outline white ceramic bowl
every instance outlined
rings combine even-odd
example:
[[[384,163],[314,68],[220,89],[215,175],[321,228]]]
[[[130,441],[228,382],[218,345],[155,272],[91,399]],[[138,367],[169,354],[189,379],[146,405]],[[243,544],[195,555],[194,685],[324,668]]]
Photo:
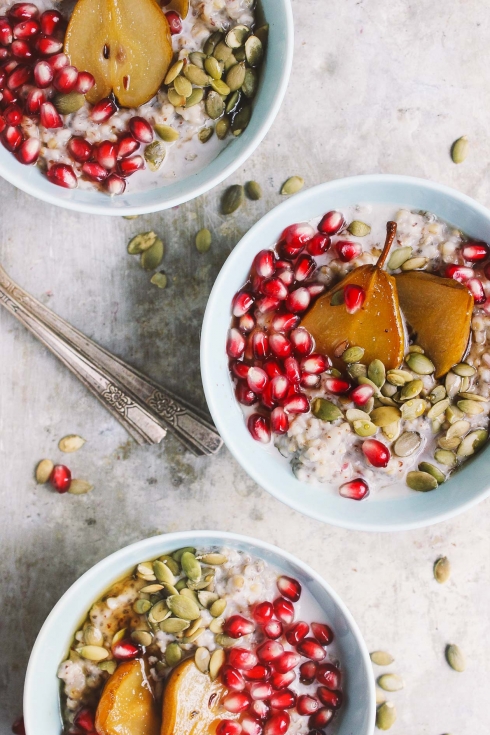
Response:
[[[188,545],[225,545],[247,551],[295,577],[308,589],[324,610],[334,630],[343,672],[343,689],[346,699],[335,725],[335,735],[372,735],[374,729],[375,709],[374,681],[368,652],[355,621],[340,598],[318,574],[294,556],[270,544],[251,538],[230,533],[210,531],[190,531],[152,537],[124,548],[98,563],[74,583],[63,596],[49,615],[38,636],[32,651],[27,670],[24,694],[24,715],[27,735],[59,735],[62,725],[60,713],[60,683],[56,675],[58,666],[66,655],[73,636],[92,604],[114,583],[141,561],[157,557],[171,550]]]
[[[428,525],[451,518],[490,495],[488,467],[490,452],[489,445],[445,483],[430,493],[412,492],[409,497],[383,499],[382,494],[362,502],[355,502],[322,490],[322,486],[302,483],[294,476],[289,465],[277,451],[271,451],[252,439],[247,429],[240,407],[236,401],[228,371],[228,360],[225,350],[226,336],[230,325],[232,297],[246,281],[255,254],[263,248],[274,247],[281,232],[289,224],[308,220],[331,210],[358,204],[378,203],[398,205],[432,212],[476,239],[490,242],[490,212],[472,199],[449,188],[429,181],[404,176],[375,175],[347,178],[320,185],[296,195],[275,208],[259,221],[242,239],[227,259],[215,283],[206,308],[201,337],[201,366],[203,385],[208,405],[215,423],[228,448],[251,477],[274,496],[302,513],[331,524],[359,530],[386,531],[405,530]]]
[[[132,193],[130,183],[126,193],[120,196],[111,197],[95,189],[87,190],[78,189],[70,190],[51,184],[37,167],[27,167],[19,163],[13,155],[0,145],[0,175],[21,190],[51,204],[86,213],[118,216],[147,213],[167,209],[194,198],[213,188],[239,168],[255,150],[270,128],[278,112],[287,88],[292,62],[294,39],[293,19],[290,0],[260,0],[264,16],[269,25],[269,35],[265,60],[261,72],[258,91],[253,103],[253,112],[250,123],[242,135],[233,139],[229,143],[211,163],[197,173],[173,184],[145,191]]]

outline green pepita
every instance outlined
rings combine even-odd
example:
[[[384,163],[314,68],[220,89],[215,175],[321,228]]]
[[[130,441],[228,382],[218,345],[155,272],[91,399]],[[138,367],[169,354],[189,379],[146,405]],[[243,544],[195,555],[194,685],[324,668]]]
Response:
[[[462,377],[471,377],[476,374],[476,369],[472,366],[467,363],[460,363],[452,367],[452,372]]]
[[[332,402],[326,399],[320,398],[315,398],[311,405],[311,409],[314,416],[322,421],[331,422],[341,418],[343,415],[339,408]]]
[[[350,364],[360,362],[364,354],[365,350],[361,347],[356,346],[352,346],[347,349],[342,353],[341,357],[344,362]]]
[[[484,412],[484,408],[480,402],[468,399],[458,400],[457,404],[458,408],[466,414],[470,416],[477,415]]]
[[[445,398],[433,404],[427,413],[427,417],[430,419],[434,419],[443,414],[449,406],[450,402],[449,398]]]
[[[428,258],[422,257],[414,257],[406,260],[401,266],[401,270],[404,272],[423,269],[428,263]]]
[[[156,578],[153,572],[153,567],[152,562],[141,562],[137,567],[137,574],[143,578],[150,578],[146,581],[156,581]]]
[[[217,121],[215,128],[216,136],[221,140],[225,139],[230,129],[230,120],[225,114],[221,119]]]
[[[400,387],[413,380],[413,377],[411,373],[407,371],[399,369],[388,370],[386,377],[387,381],[393,385]]]
[[[153,571],[158,581],[165,584],[175,585],[175,579],[174,575],[168,565],[160,560],[156,560],[153,564]]]
[[[115,633],[112,639],[112,643],[111,644],[113,648],[120,640],[122,640],[126,635],[126,628],[122,628]]]
[[[186,552],[189,552],[193,554],[197,553],[196,552],[196,548],[188,546],[189,547],[184,547],[177,550],[171,554],[172,557],[179,565],[181,562],[182,555]]]
[[[216,593],[205,590],[198,591],[198,599],[201,605],[206,609],[210,607],[219,597]]]
[[[406,246],[405,247],[401,247],[394,251],[392,253],[387,264],[389,269],[394,270],[399,268],[411,257],[412,253],[412,246]]]
[[[429,395],[430,402],[434,404],[438,402],[443,400],[446,396],[446,391],[445,387],[441,385],[436,385]]]
[[[248,62],[251,67],[255,67],[261,64],[263,57],[263,47],[262,43],[258,37],[252,34],[245,42],[245,50],[246,58]]]
[[[196,558],[194,554],[190,552],[184,552],[181,558],[180,562],[184,573],[189,580],[196,582],[201,579],[202,571],[201,566],[199,562]]]
[[[212,136],[214,131],[213,127],[205,127],[200,130],[198,134],[198,138],[203,144],[210,140]]]
[[[170,570],[174,576],[178,576],[180,573],[180,564],[175,561],[171,555],[166,554],[159,557],[159,561],[163,562]]]
[[[383,386],[381,388],[381,395],[387,398],[392,398],[397,392],[397,387],[391,383],[385,382]]]
[[[249,99],[251,99],[255,96],[258,84],[258,76],[256,71],[251,68],[247,68],[245,74],[244,82],[241,88],[245,96]]]
[[[382,428],[382,431],[389,441],[394,441],[400,436],[401,426],[401,422],[397,421]]]
[[[446,392],[449,397],[454,397],[458,393],[461,386],[461,377],[451,371],[446,375],[445,384]]]
[[[425,400],[419,398],[415,398],[405,402],[401,406],[401,414],[403,419],[410,421],[415,419],[422,415],[427,407]]]
[[[84,105],[86,100],[84,95],[76,92],[71,92],[66,94],[56,94],[53,99],[53,103],[57,110],[62,115],[67,115],[75,112],[81,109]]]
[[[219,31],[212,33],[206,41],[203,48],[203,52],[207,55],[212,55],[216,47],[219,43],[223,41],[223,33]]]
[[[438,484],[436,479],[429,473],[417,470],[419,471],[411,471],[407,473],[406,482],[409,487],[414,490],[424,492],[430,491],[436,488]]]
[[[226,102],[225,112],[228,114],[234,111],[238,104],[241,96],[240,91],[237,90],[231,94],[228,98]]]
[[[223,71],[220,62],[216,59],[211,56],[204,59],[204,69],[213,80],[220,80],[222,76]]]
[[[152,605],[150,601],[146,599],[137,599],[133,605],[133,609],[136,614],[145,614],[151,609]]]
[[[98,664],[99,669],[103,670],[101,671],[106,671],[111,677],[113,673],[114,673],[117,667],[117,662],[113,660],[109,660],[111,661],[103,661]]]
[[[385,382],[386,378],[386,372],[384,364],[379,359],[375,359],[369,364],[368,369],[367,375],[370,380],[379,388],[381,388]]]
[[[404,432],[396,441],[393,448],[396,455],[400,457],[405,457],[409,456],[419,448],[421,444],[421,436],[416,432]]]
[[[227,562],[228,560],[227,556],[223,554],[219,553],[208,553],[198,558],[205,564],[216,566],[220,566]]]
[[[223,114],[225,105],[220,93],[219,93],[213,89],[208,95],[205,102],[205,106],[206,112],[211,119],[216,120]]]
[[[204,69],[204,63],[207,57],[206,53],[200,52],[191,52],[189,55],[189,62],[195,65],[200,69]]]
[[[169,85],[172,83],[181,72],[183,68],[184,64],[184,60],[179,60],[172,65],[168,71],[166,76],[164,80],[164,84]]]
[[[457,406],[451,405],[446,408],[445,416],[446,420],[451,424],[453,424],[458,421],[464,418],[464,413]]]
[[[166,647],[165,654],[165,660],[168,666],[173,666],[177,664],[181,660],[182,656],[182,651],[178,643],[172,642]]]
[[[231,648],[239,641],[222,633],[220,633],[215,636],[216,643],[224,648]]]
[[[479,402],[484,403],[488,402],[489,399],[485,397],[478,394],[471,392],[461,391],[460,390],[459,395],[461,398]]]
[[[198,581],[194,582],[188,580],[187,585],[192,590],[200,590],[205,589],[210,587],[214,580],[214,570],[208,570],[208,573],[202,578]]]
[[[154,245],[158,238],[158,237],[154,231],[147,232],[141,233],[135,236],[129,241],[128,245],[127,250],[129,254],[138,254],[143,252],[149,249]]]
[[[438,583],[443,584],[449,580],[451,572],[451,568],[449,560],[445,556],[440,558],[435,562],[433,570],[434,577]]]
[[[465,438],[464,438],[459,446],[457,453],[458,457],[465,457],[470,456],[479,450],[483,444],[487,441],[488,433],[485,429],[478,429],[468,434]]]
[[[203,229],[199,230],[195,237],[195,245],[198,252],[203,253],[209,251],[212,241],[212,236],[210,231],[206,228],[201,228]]]
[[[161,289],[163,289],[167,287],[168,280],[167,275],[163,272],[158,272],[153,275],[150,280],[151,283]]]
[[[382,666],[386,666],[391,665],[394,661],[393,657],[390,653],[383,651],[379,650],[371,653],[370,656],[372,662],[376,665]]]
[[[151,609],[148,614],[149,621],[153,623],[160,623],[164,620],[170,615],[168,606],[165,600],[161,600],[154,605],[153,605]]]
[[[457,460],[456,456],[453,451],[446,449],[439,448],[434,453],[434,457],[437,462],[441,464],[450,468],[454,468],[457,464]]]
[[[244,82],[246,69],[244,63],[240,61],[240,63],[233,65],[228,71],[226,75],[226,83],[229,88],[232,92],[239,90],[242,86]]]
[[[332,296],[330,301],[330,305],[335,306],[340,305],[344,303],[344,294],[343,289],[338,289],[340,290],[335,291]],[[367,373],[367,366],[366,369],[366,375]]]
[[[464,654],[458,646],[454,644],[449,644],[446,648],[445,653],[447,662],[452,669],[458,672],[463,672],[466,668],[466,664]]]
[[[401,413],[399,409],[394,407],[388,406],[383,406],[373,410],[370,415],[371,421],[377,426],[382,428],[391,424],[399,420],[401,416]]]
[[[177,91],[173,88],[169,88],[167,94],[169,102],[175,107],[183,107],[186,102],[186,97],[183,95],[179,95]]]
[[[195,652],[194,656],[194,660],[197,667],[200,671],[204,674],[208,673],[209,669],[210,659],[210,653],[208,649],[204,647],[198,647]]]
[[[179,593],[179,594],[192,600],[199,606],[199,601],[196,590],[190,590],[187,586],[181,589]]]
[[[83,632],[83,636],[85,644],[91,646],[100,646],[103,642],[103,635],[101,631],[93,625],[88,625]]]
[[[193,88],[191,82],[184,76],[178,76],[174,82],[174,88],[178,94],[186,98],[187,99],[191,95]]]
[[[409,353],[412,352],[416,352],[422,354],[424,354],[424,349],[420,346],[416,344],[413,344],[409,346]]]
[[[225,104],[224,99],[229,93],[230,95],[230,90],[226,83],[219,79],[213,79],[211,82],[212,89],[222,97],[223,107],[223,112]]]
[[[186,109],[191,107],[201,102],[205,93],[201,87],[195,87],[192,92],[190,96],[186,100],[185,105]]]
[[[280,191],[281,195],[292,195],[296,193],[302,189],[304,185],[304,179],[299,176],[292,176],[287,179],[283,184]]]
[[[54,467],[54,463],[51,460],[45,459],[39,462],[36,468],[35,474],[36,482],[39,484],[43,484],[47,483],[52,472]]]
[[[462,136],[453,143],[451,149],[451,156],[452,160],[455,164],[459,164],[463,162],[466,158],[468,154],[469,144],[467,136]]]
[[[131,633],[131,639],[136,643],[144,647],[148,647],[152,644],[153,638],[152,634],[148,631],[144,630],[136,630]]]
[[[353,409],[351,408],[346,410],[346,417],[349,422],[360,421],[369,421],[370,419],[369,414],[359,409]]]
[[[346,229],[355,237],[363,237],[368,235],[371,231],[371,227],[365,223],[358,220],[353,220]]]
[[[231,29],[227,34],[225,40],[226,43],[230,48],[235,49],[243,46],[246,40],[250,33],[250,29],[246,26],[242,24],[240,24]]]
[[[457,449],[461,443],[461,439],[458,437],[447,438],[446,436],[440,436],[437,441],[438,446],[442,449],[452,451]]]
[[[402,401],[411,399],[416,397],[420,394],[424,387],[422,380],[416,379],[405,385],[401,388],[400,394],[400,398]]]
[[[153,172],[156,172],[160,167],[165,159],[166,151],[165,146],[160,142],[155,140],[144,149],[144,157],[149,169]]]
[[[261,200],[262,194],[262,189],[259,183],[253,180],[245,183],[245,193],[248,198],[253,201]]]
[[[468,432],[471,427],[470,421],[464,420],[458,420],[451,425],[446,434],[446,437],[449,439],[456,437],[460,438],[464,436]]]
[[[193,64],[187,64],[184,68],[183,72],[185,77],[190,83],[195,85],[199,87],[204,87],[209,85],[210,81],[209,77],[204,70]]]
[[[353,427],[354,431],[358,436],[367,437],[375,435],[378,427],[373,423],[369,420],[355,420],[353,423]]]
[[[254,35],[256,35],[261,41],[264,47],[266,45],[268,38],[269,28],[269,24],[265,24],[254,30]]]
[[[377,679],[377,683],[379,687],[385,691],[392,692],[399,691],[404,688],[404,684],[403,680],[399,675],[392,673],[387,673],[389,674],[384,674]]]
[[[251,118],[251,113],[252,111],[250,105],[244,105],[235,115],[232,122],[231,128],[234,136],[238,136],[245,130],[249,123]]]
[[[213,618],[209,625],[209,630],[215,634],[218,634],[223,633],[224,621],[225,620],[221,617]]]
[[[244,191],[243,186],[236,184],[238,185],[233,185],[227,188],[224,193],[221,202],[221,209],[223,214],[228,215],[233,213],[240,207],[244,200]]]
[[[394,704],[390,702],[385,702],[377,709],[376,716],[376,728],[383,730],[387,730],[392,727],[396,720],[396,709]]]
[[[76,652],[83,658],[90,661],[97,662],[101,661],[109,657],[109,652],[104,647],[92,645],[88,645],[76,649]]]
[[[421,462],[418,466],[418,470],[428,473],[434,477],[439,485],[445,482],[446,478],[444,474],[435,466],[428,462]]]
[[[178,618],[173,617],[169,617],[161,622],[159,626],[161,631],[168,633],[178,633],[188,629],[190,625],[189,621]]]
[[[406,356],[406,361],[411,370],[418,374],[425,375],[432,374],[435,370],[433,363],[424,355],[420,353],[411,353]]]
[[[213,618],[219,618],[224,612],[227,606],[227,602],[225,598],[220,598],[213,603],[209,609],[209,611]]]
[[[194,620],[200,617],[200,612],[198,604],[193,600],[181,594],[177,595],[171,595],[166,599],[166,603],[171,612],[177,617],[186,620]]]
[[[145,270],[155,270],[162,263],[164,252],[164,245],[161,239],[157,238],[151,247],[143,252],[142,251],[140,263]]]
[[[217,677],[226,660],[226,655],[223,649],[215,649],[211,655],[209,663],[209,674],[212,681],[214,681]]]

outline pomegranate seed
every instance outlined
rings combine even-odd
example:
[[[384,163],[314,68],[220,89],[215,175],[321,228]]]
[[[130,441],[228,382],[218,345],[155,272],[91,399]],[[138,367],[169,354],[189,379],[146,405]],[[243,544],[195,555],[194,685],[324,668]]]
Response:
[[[37,38],[35,44],[35,48],[41,55],[48,56],[55,54],[61,51],[63,45],[62,41],[60,41],[53,37],[47,37],[41,36]]]
[[[7,73],[4,68],[0,68],[0,88],[2,89],[4,88],[7,76]]]
[[[100,144],[94,148],[94,156],[97,162],[106,169],[110,170],[115,167],[117,160],[117,145],[107,140],[100,142]]]
[[[369,495],[369,488],[366,482],[362,478],[357,478],[341,485],[339,489],[339,494],[343,497],[355,500],[361,500]]]
[[[279,306],[280,302],[277,298],[269,297],[265,297],[257,302],[257,307],[261,313],[265,313],[269,311],[275,311]]]
[[[229,356],[233,358],[239,358],[243,355],[245,348],[245,339],[239,330],[235,328],[229,330],[227,342],[226,347],[226,351]]]
[[[244,676],[247,680],[252,681],[265,681],[271,678],[271,670],[269,666],[262,664],[258,664],[251,669],[245,672]]]
[[[134,153],[141,146],[135,138],[129,134],[124,134],[121,138],[118,145],[118,149],[117,156],[119,159],[128,157]]]
[[[9,126],[5,128],[3,135],[3,143],[7,150],[13,152],[18,149],[21,144],[23,140],[23,136],[20,128],[13,126]]]
[[[306,249],[310,255],[315,256],[319,256],[325,253],[329,248],[331,244],[331,240],[330,237],[319,232],[314,235],[311,240],[308,241],[306,245]]]
[[[300,369],[304,372],[314,375],[319,375],[331,367],[331,363],[328,357],[326,356],[314,353],[302,359],[300,365]]]
[[[311,297],[314,298],[324,292],[326,287],[323,283],[315,282],[307,285],[307,287]]]
[[[74,719],[74,725],[79,728],[87,732],[91,733],[95,731],[95,720],[93,711],[86,707],[82,707],[77,713]]]
[[[270,717],[267,721],[264,727],[264,735],[284,735],[287,731],[289,727],[290,722],[290,718],[288,712],[277,712]]]
[[[258,396],[251,390],[246,382],[240,379],[237,383],[235,391],[235,395],[238,402],[243,405],[248,406],[252,405],[258,401]]]
[[[169,25],[171,35],[176,35],[181,33],[182,29],[182,22],[180,17],[178,13],[174,11],[170,11],[165,14]]]
[[[267,623],[272,619],[273,615],[273,608],[272,603],[265,601],[257,604],[254,608],[253,613],[253,617],[255,621],[261,625],[265,625]]]
[[[377,467],[385,467],[387,466],[391,456],[389,449],[381,442],[375,439],[366,439],[362,445],[362,450],[370,465]]]
[[[488,257],[489,253],[489,247],[486,243],[480,242],[473,241],[465,243],[462,249],[463,258],[468,261],[472,262],[476,262],[484,260]]]
[[[280,642],[271,640],[267,640],[258,647],[257,651],[257,655],[260,661],[264,663],[268,664],[274,661],[283,653],[284,649]]]
[[[239,638],[245,635],[248,635],[254,632],[255,628],[253,623],[240,615],[236,614],[231,616],[225,621],[224,628],[224,632],[229,636],[233,638]]]
[[[294,280],[294,274],[290,266],[288,267],[284,267],[276,271],[276,276],[285,286],[289,288],[293,284]]]
[[[324,663],[317,667],[316,678],[319,683],[331,690],[337,690],[340,688],[341,678],[340,670],[332,664],[328,663]]]
[[[267,357],[269,353],[269,339],[265,332],[258,330],[253,334],[252,340],[253,352],[256,359],[263,359]]]
[[[309,684],[313,682],[316,676],[317,670],[317,665],[312,661],[308,661],[301,664],[300,669],[300,679],[302,683]]]
[[[282,635],[283,631],[283,627],[282,623],[278,621],[272,620],[264,625],[263,630],[264,634],[270,639],[274,640],[278,638]]]
[[[0,133],[3,132],[6,126],[6,123],[3,117],[1,115],[0,118]]]
[[[292,346],[290,341],[283,335],[279,333],[272,333],[269,338],[269,345],[271,350],[275,355],[281,359],[285,359],[287,357],[291,354]]]
[[[305,311],[308,307],[311,301],[311,297],[308,289],[304,287],[300,287],[289,294],[286,300],[286,308],[291,311],[295,313]]]
[[[83,72],[79,72],[75,89],[78,93],[86,95],[93,87],[95,83],[93,75],[86,71],[81,71]]]
[[[297,651],[303,656],[312,660],[317,661],[321,661],[326,657],[326,653],[323,647],[313,638],[305,638],[299,643],[297,647]]]
[[[293,258],[301,252],[309,240],[311,240],[315,233],[314,229],[307,223],[299,223],[288,226],[281,234],[278,248],[285,259],[288,260]]]
[[[254,302],[254,297],[250,293],[243,291],[239,291],[235,296],[233,302],[233,308],[232,312],[234,316],[238,317],[242,316],[249,311]]]
[[[237,378],[242,379],[246,379],[250,366],[242,362],[238,361],[233,361],[231,364],[232,371]]]
[[[17,3],[12,5],[8,12],[9,17],[13,18],[17,20],[28,20],[33,19],[38,17],[39,11],[36,5],[29,3]]]
[[[222,719],[219,723],[216,729],[216,735],[240,735],[242,731],[242,727],[240,723],[234,720],[226,719]]]
[[[10,24],[7,19],[3,17],[4,18],[0,18],[0,44],[4,46],[8,46],[12,43],[13,39],[13,35],[12,28]]]
[[[52,183],[62,187],[71,189],[76,188],[78,184],[76,175],[72,167],[66,164],[56,163],[49,169],[47,174],[48,178]]]
[[[361,406],[365,405],[371,398],[374,394],[374,388],[367,384],[356,386],[351,392],[350,395],[351,400],[357,405]]]
[[[275,616],[283,623],[286,625],[290,625],[294,620],[294,607],[291,600],[280,597],[273,602],[274,612]]]
[[[290,396],[283,401],[283,407],[286,413],[307,413],[309,410],[309,401],[306,395],[301,393],[297,393],[297,394]]]
[[[257,657],[251,650],[238,647],[230,649],[229,656],[229,662],[231,666],[238,669],[247,671],[253,669],[258,663]]]
[[[227,665],[222,668],[221,673],[221,677],[223,682],[227,688],[236,691],[243,691],[245,688],[245,681],[241,673],[236,669],[229,665]]]
[[[271,678],[271,683],[272,687],[276,690],[280,690],[285,688],[289,686],[296,678],[296,674],[294,670],[292,670],[285,672],[274,672]]]
[[[294,357],[290,357],[285,360],[284,364],[286,372],[286,376],[290,383],[295,384],[299,383],[300,379],[300,369],[298,361]]]
[[[273,250],[262,250],[254,257],[253,266],[258,276],[265,278],[269,278],[275,272],[275,258]]]
[[[266,372],[271,379],[275,377],[280,376],[283,374],[280,366],[276,359],[270,358],[264,362],[263,367]]]
[[[135,116],[129,120],[129,127],[130,131],[135,139],[141,143],[150,143],[153,139],[153,131],[150,125],[144,118],[139,116]]]
[[[27,40],[39,34],[40,28],[39,24],[33,20],[27,20],[21,22],[14,26],[13,30],[13,34],[14,38],[22,40]]]
[[[20,162],[25,165],[29,165],[33,164],[38,160],[41,148],[41,143],[39,139],[34,137],[30,137],[23,141],[20,146],[17,153],[17,157]]]
[[[131,158],[125,158],[119,162],[119,166],[121,174],[126,177],[131,175],[137,171],[145,168],[144,160],[142,156],[138,155]]]
[[[42,89],[48,87],[51,83],[53,79],[54,75],[53,71],[49,63],[45,60],[41,60],[36,63],[33,73],[35,82],[38,87]]]
[[[104,98],[96,103],[92,109],[90,116],[93,121],[97,123],[102,123],[108,121],[117,110],[117,107],[115,103],[112,99],[108,98]]]
[[[303,327],[299,327],[293,330],[290,335],[290,339],[297,354],[302,355],[309,355],[313,349],[313,339],[309,332]]]
[[[51,484],[56,491],[61,494],[67,492],[71,484],[71,472],[68,467],[61,465],[55,465],[53,469],[49,478]]]
[[[273,690],[269,682],[258,682],[251,685],[249,690],[251,696],[253,700],[267,700],[271,695]]]
[[[7,85],[10,90],[16,90],[30,80],[31,72],[29,67],[22,65],[18,65],[10,75],[8,79]]]
[[[339,394],[348,392],[352,385],[347,381],[341,378],[332,377],[325,380],[325,386],[328,391],[335,394]]]
[[[342,703],[342,693],[337,691],[333,691],[325,687],[319,687],[317,691],[317,695],[322,703],[327,707],[334,709],[338,709]]]
[[[321,729],[325,727],[329,723],[333,716],[333,712],[330,708],[322,707],[316,712],[310,716],[308,724],[310,728]]]
[[[234,713],[238,713],[242,712],[246,710],[250,704],[250,699],[248,695],[242,692],[234,692],[225,696],[221,703],[225,709],[229,712]]]
[[[311,626],[312,632],[315,638],[320,644],[324,646],[329,645],[332,641],[334,636],[332,629],[328,625],[321,623],[312,623]]]
[[[50,129],[60,128],[63,127],[63,122],[58,112],[54,106],[51,102],[45,102],[41,104],[40,111],[40,122],[45,128]]]
[[[345,262],[349,262],[358,257],[362,252],[362,248],[361,244],[357,242],[344,240],[339,240],[335,245],[338,255],[341,261]]]
[[[289,387],[289,381],[285,376],[279,375],[272,379],[271,384],[272,398],[277,401],[284,399],[287,395]]]
[[[260,396],[261,403],[267,408],[272,411],[276,404],[272,394],[272,387],[270,381],[264,389]]]
[[[78,78],[78,70],[73,66],[66,66],[56,71],[54,76],[53,85],[60,93],[70,93],[75,89]]]
[[[261,368],[255,367],[251,367],[248,372],[247,377],[247,383],[251,390],[255,393],[261,393],[269,382],[269,379],[266,372]]]
[[[239,327],[242,332],[247,333],[251,332],[255,325],[255,320],[251,314],[247,313],[242,316],[239,321]]]
[[[58,11],[54,10],[47,10],[41,15],[40,20],[40,26],[42,33],[46,36],[52,36],[55,32],[61,25],[63,20],[61,15]]]
[[[258,414],[252,414],[249,418],[247,424],[250,433],[255,440],[264,443],[269,443],[271,438],[270,426],[268,421],[265,417]]]
[[[319,709],[320,705],[317,699],[310,695],[306,694],[298,697],[296,705],[296,708],[299,714],[303,716],[309,716],[314,713]]]
[[[90,161],[83,164],[81,170],[84,175],[91,180],[97,182],[102,182],[106,179],[108,175],[108,171],[102,166],[98,163]]]
[[[445,277],[454,279],[461,283],[466,283],[467,280],[474,277],[474,271],[472,268],[455,264],[451,264],[446,267],[445,273]]]
[[[11,72],[19,66],[19,62],[15,60],[9,59],[2,63],[1,67],[7,74],[11,74]]]
[[[261,735],[262,731],[262,725],[254,718],[250,716],[246,715],[242,718],[241,723],[242,731],[247,735]]]
[[[266,719],[270,712],[270,708],[268,704],[262,700],[256,700],[251,703],[250,710],[251,714],[257,718],[262,721]]]
[[[344,289],[344,302],[348,313],[353,314],[357,312],[363,305],[366,297],[366,292],[363,287],[353,284],[348,284]]]
[[[67,147],[70,154],[77,162],[83,163],[89,160],[92,154],[92,147],[88,141],[81,137],[72,137],[68,142]]]
[[[316,269],[316,263],[310,255],[306,254],[301,254],[297,260],[295,264],[294,275],[297,281],[302,281],[306,280],[312,276]]]
[[[286,638],[288,642],[291,646],[295,646],[307,636],[309,631],[309,626],[306,622],[298,621],[295,625],[290,628],[286,633]]]
[[[288,689],[283,689],[273,693],[270,699],[270,704],[273,709],[278,709],[285,710],[290,709],[295,706],[296,702],[296,694],[292,690]]]
[[[321,381],[320,375],[306,374],[306,373],[301,376],[300,385],[305,388],[312,389],[319,388]]]
[[[261,290],[264,295],[281,301],[286,299],[288,295],[288,287],[277,277],[276,276],[266,279],[264,279],[261,285]]]
[[[301,660],[301,656],[297,653],[293,651],[284,651],[274,662],[274,669],[280,673],[285,673],[293,669],[298,665]]]
[[[31,48],[27,42],[22,40],[14,40],[11,46],[11,51],[13,56],[17,58],[26,60],[33,58],[33,53]]]
[[[4,118],[7,124],[12,126],[16,126],[21,122],[23,117],[23,113],[21,109],[17,104],[14,103],[7,106],[3,113]]]
[[[275,315],[272,321],[271,325],[272,329],[276,332],[281,332],[288,331],[295,328],[299,322],[299,316],[288,312],[284,313]]]
[[[125,180],[116,174],[112,172],[107,178],[104,183],[104,186],[110,195],[120,195],[124,192],[126,188],[126,184]]]
[[[473,296],[475,304],[479,305],[486,301],[486,297],[482,282],[477,278],[472,278],[467,281],[465,285]]]
[[[112,653],[114,657],[119,660],[131,660],[135,658],[139,655],[139,648],[129,639],[122,639],[115,644],[112,648]]]
[[[67,55],[63,53],[59,53],[52,56],[47,60],[51,67],[53,72],[57,71],[62,68],[69,65],[70,61]]]
[[[318,225],[318,230],[322,233],[326,235],[334,235],[338,232],[343,228],[345,224],[345,220],[341,212],[335,211],[330,211],[324,215]]]

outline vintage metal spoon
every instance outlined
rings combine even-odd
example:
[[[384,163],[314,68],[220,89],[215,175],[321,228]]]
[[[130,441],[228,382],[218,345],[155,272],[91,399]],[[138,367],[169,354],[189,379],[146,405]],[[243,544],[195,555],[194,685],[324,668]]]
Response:
[[[186,447],[196,455],[213,455],[219,450],[223,442],[215,428],[207,417],[184,400],[165,389],[96,344],[20,288],[0,265],[0,302],[69,368],[125,428],[138,443],[158,444],[169,430],[175,434]]]

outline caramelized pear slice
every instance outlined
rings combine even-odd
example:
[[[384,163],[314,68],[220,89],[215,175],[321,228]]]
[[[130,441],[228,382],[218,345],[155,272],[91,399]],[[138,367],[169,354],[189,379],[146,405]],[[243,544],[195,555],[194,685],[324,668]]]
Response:
[[[174,669],[169,678],[164,692],[162,710],[162,722],[161,735],[215,735],[216,728],[222,718],[235,719],[239,715],[233,715],[220,706],[220,700],[227,690],[218,680],[211,681],[209,675],[201,673],[195,664],[193,659],[186,659]]]
[[[152,690],[147,677],[144,659],[135,659],[121,664],[107,682],[97,708],[95,726],[98,735],[158,735],[160,728],[160,721]]]
[[[95,103],[113,91],[120,105],[127,107],[139,107],[155,95],[165,77],[172,59],[172,47],[169,27],[165,15],[155,0],[78,0],[71,17],[65,38],[65,51],[71,61],[78,69],[90,72],[97,82],[87,95],[88,102]]]
[[[404,356],[405,334],[399,306],[396,286],[394,277],[386,273],[383,269],[396,233],[396,223],[390,221],[387,225],[387,237],[383,251],[376,265],[365,265],[356,268],[331,290],[318,299],[300,323],[315,337],[316,351],[328,355],[339,369],[346,368],[339,355],[346,347],[355,345],[364,348],[363,362],[368,364],[375,359],[380,359],[387,369],[399,368]],[[361,308],[353,313],[349,313],[342,298],[345,287],[351,284],[364,288],[365,298]]]
[[[452,366],[462,361],[468,345],[474,300],[468,289],[457,281],[421,271],[410,271],[395,276],[401,309],[418,345],[422,347],[435,366],[435,377],[438,378],[446,374]]]

